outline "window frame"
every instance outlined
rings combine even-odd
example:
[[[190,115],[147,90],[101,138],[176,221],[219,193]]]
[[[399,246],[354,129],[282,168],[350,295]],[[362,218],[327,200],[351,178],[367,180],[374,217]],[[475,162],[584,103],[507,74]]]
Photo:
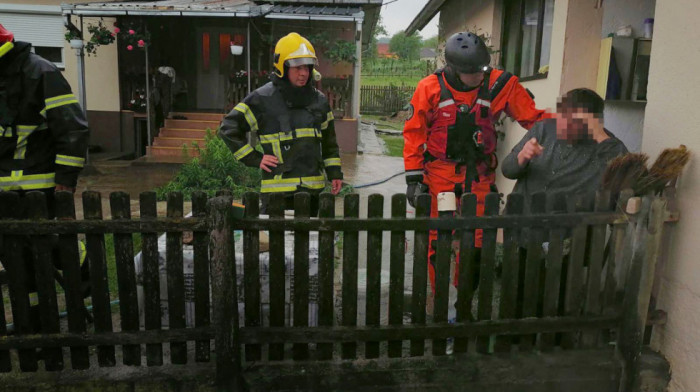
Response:
[[[52,48],[59,49],[60,53],[61,61],[59,62],[50,61],[60,70],[63,71],[65,70],[65,48],[63,47],[47,46],[38,46],[40,48]],[[37,46],[36,46],[32,45],[31,51],[36,54],[36,50]],[[51,60],[46,59],[49,61]],[[42,54],[37,54],[40,55]]]
[[[503,0],[502,29],[501,45],[502,51],[500,58],[500,67],[518,76],[521,81],[544,79],[548,77],[548,72],[542,73],[537,73],[541,66],[542,45],[544,29],[544,20],[546,4],[546,0],[539,0],[538,9],[538,22],[537,26],[534,57],[534,67],[535,73],[532,75],[521,75],[522,65],[522,55],[523,33],[522,28],[517,28],[517,35],[515,38],[517,41],[516,48],[511,54],[508,50],[507,44],[510,38],[510,26],[515,19],[520,27],[525,6],[525,0]],[[510,56],[515,56],[514,69],[510,70],[506,69],[506,63]],[[517,18],[513,17],[512,9],[517,9]]]

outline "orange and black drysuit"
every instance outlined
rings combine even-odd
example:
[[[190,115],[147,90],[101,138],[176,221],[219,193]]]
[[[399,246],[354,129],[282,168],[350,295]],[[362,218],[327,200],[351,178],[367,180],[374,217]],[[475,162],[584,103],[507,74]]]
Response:
[[[496,161],[495,150],[498,138],[493,124],[504,112],[528,129],[536,122],[547,117],[545,111],[537,109],[530,93],[518,82],[518,78],[511,74],[500,70],[491,70],[484,73],[484,81],[479,88],[458,90],[450,84],[447,71],[439,70],[419,82],[411,101],[410,116],[404,127],[404,159],[407,185],[422,183],[427,186],[432,197],[431,216],[437,216],[437,195],[442,192],[455,192],[458,196],[463,192],[474,192],[477,197],[477,215],[483,215],[485,196],[494,188]],[[437,238],[437,231],[430,231],[429,274],[433,288],[435,272],[432,261],[434,253],[433,243]],[[475,242],[477,247],[481,247],[482,230],[477,230]],[[463,189],[467,175],[471,180],[471,189]]]

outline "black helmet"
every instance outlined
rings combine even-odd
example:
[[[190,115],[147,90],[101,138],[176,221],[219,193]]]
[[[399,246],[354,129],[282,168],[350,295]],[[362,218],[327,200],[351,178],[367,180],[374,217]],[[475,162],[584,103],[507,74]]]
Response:
[[[490,64],[490,56],[487,47],[480,37],[470,32],[458,32],[447,39],[445,49],[445,58],[447,65],[457,72],[464,73],[474,73],[482,71]]]

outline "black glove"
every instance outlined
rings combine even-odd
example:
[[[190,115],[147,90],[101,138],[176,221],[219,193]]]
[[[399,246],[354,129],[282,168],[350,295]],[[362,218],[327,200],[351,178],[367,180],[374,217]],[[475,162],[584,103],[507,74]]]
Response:
[[[428,188],[425,184],[417,182],[419,183],[408,184],[407,188],[406,195],[408,203],[415,208],[415,203],[416,197],[424,193],[428,193]]]

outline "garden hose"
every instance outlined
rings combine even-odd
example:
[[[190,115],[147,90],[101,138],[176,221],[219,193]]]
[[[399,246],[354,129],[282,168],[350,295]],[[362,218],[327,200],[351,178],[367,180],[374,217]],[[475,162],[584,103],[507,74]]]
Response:
[[[354,189],[366,188],[369,187],[378,185],[386,182],[396,177],[405,173],[405,171],[400,171],[384,179],[374,182],[358,185],[357,186],[353,185],[352,185]]]

